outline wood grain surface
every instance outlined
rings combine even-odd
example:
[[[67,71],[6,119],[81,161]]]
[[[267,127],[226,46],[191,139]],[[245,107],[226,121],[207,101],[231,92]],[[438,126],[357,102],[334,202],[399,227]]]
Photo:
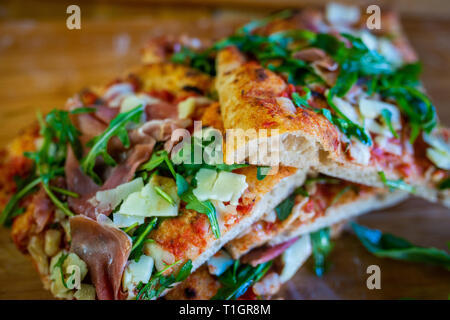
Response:
[[[82,13],[82,30],[68,30],[65,26],[67,1],[18,2],[5,0],[0,3],[0,147],[4,145],[22,129],[34,121],[36,110],[46,111],[63,106],[66,99],[85,86],[105,83],[123,74],[126,70],[139,62],[139,49],[146,40],[155,35],[184,33],[191,36],[220,38],[242,23],[267,12],[262,6],[237,8],[236,1],[232,7],[193,6],[193,0],[188,7],[151,5],[139,0],[128,6],[121,2],[110,4],[79,1]],[[447,299],[450,292],[450,273],[438,268],[375,258],[367,252],[351,232],[346,232],[336,243],[336,247],[330,257],[332,265],[328,273],[321,278],[317,278],[311,271],[311,261],[283,288],[280,297],[294,299]],[[450,20],[448,14],[440,15],[433,14],[416,16],[409,14],[403,21],[405,29],[424,64],[424,83],[436,106],[441,119],[446,125],[450,125]],[[391,209],[373,213],[360,218],[359,222],[406,238],[417,244],[445,249],[450,237],[450,211],[415,198]],[[50,299],[50,294],[44,290],[29,260],[15,249],[9,237],[8,230],[2,229],[0,233],[0,299]],[[372,264],[380,265],[382,275],[382,290],[368,290],[366,286],[366,267]]]

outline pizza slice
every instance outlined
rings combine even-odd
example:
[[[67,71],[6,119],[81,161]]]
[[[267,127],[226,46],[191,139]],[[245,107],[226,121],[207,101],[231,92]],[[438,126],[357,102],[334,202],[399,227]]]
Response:
[[[230,242],[204,265],[168,294],[165,298],[170,299],[204,300],[209,299],[266,299],[275,295],[284,283],[288,281],[312,254],[314,246],[328,246],[330,238],[336,238],[347,220],[371,210],[376,210],[392,206],[406,198],[408,193],[400,192],[390,193],[384,189],[363,186],[328,177],[314,175],[307,179],[302,189],[298,188],[292,195],[279,204],[275,210],[266,214],[263,219],[256,223],[243,234]],[[318,260],[316,264],[316,272],[324,272],[326,266]]]
[[[283,11],[269,18],[254,21],[237,30],[235,34],[219,41],[206,50],[198,51],[186,49],[174,54],[173,60],[182,61],[210,74],[216,74],[216,83],[227,140],[226,163],[239,163],[245,160],[253,164],[271,166],[283,165],[297,167],[312,166],[322,173],[370,186],[397,188],[416,193],[422,197],[449,205],[449,176],[450,162],[449,131],[439,123],[435,108],[423,89],[419,79],[421,69],[416,56],[403,34],[397,16],[384,10],[381,16],[381,28],[369,30],[366,24],[368,18],[357,9],[332,5],[325,10]],[[216,65],[211,65],[211,57],[215,57]]]

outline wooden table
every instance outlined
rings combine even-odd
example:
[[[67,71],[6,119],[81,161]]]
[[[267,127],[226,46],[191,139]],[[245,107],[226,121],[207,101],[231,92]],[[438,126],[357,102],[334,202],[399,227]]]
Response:
[[[69,31],[65,24],[67,3],[61,2],[24,2],[2,1],[0,10],[0,146],[4,145],[22,129],[34,121],[36,110],[46,111],[64,106],[65,99],[85,86],[103,83],[112,79],[139,62],[139,47],[149,38],[154,35],[183,33],[199,37],[220,37],[229,33],[235,27],[253,17],[261,16],[267,10],[245,6],[241,11],[235,8],[192,7],[181,8],[138,5],[127,7],[122,4],[112,5],[81,3],[82,19],[82,29]],[[336,243],[336,247],[330,257],[332,267],[324,277],[318,279],[311,271],[311,260],[283,289],[280,296],[295,299],[391,299],[414,298],[447,299],[450,292],[450,273],[438,268],[377,258],[369,254],[351,233],[346,233]],[[434,16],[409,17],[403,21],[406,31],[424,63],[424,81],[444,123],[450,125],[450,42],[450,22],[447,16],[438,18]],[[417,244],[445,249],[450,237],[450,211],[418,199],[413,199],[394,208],[361,217],[358,221],[371,227],[376,227],[406,238]],[[8,230],[2,229],[0,233],[0,299],[50,299],[50,294],[42,289],[41,283],[28,260],[15,249],[9,237]],[[372,264],[380,265],[382,275],[382,289],[369,291],[366,286],[366,267]]]

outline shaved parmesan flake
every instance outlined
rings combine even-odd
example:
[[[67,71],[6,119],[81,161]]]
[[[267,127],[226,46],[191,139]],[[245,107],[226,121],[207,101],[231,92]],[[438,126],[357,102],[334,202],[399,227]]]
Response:
[[[125,269],[123,274],[122,281],[123,288],[125,288],[128,292],[128,298],[132,298],[135,296],[134,291],[136,287],[140,282],[147,283],[150,279],[153,270],[154,262],[153,258],[142,254],[138,262],[131,260]]]
[[[396,106],[382,101],[366,99],[364,98],[360,100],[359,106],[361,114],[366,118],[371,119],[375,119],[380,117],[383,109],[386,109],[390,111],[392,115],[391,121],[394,129],[396,130],[401,129],[401,117],[400,112]]]
[[[446,170],[450,170],[450,154],[438,149],[428,148],[426,152],[427,157],[439,168]]]
[[[145,217],[138,216],[126,215],[118,213],[113,213],[113,222],[116,227],[123,228],[131,226],[137,223],[139,225],[143,224],[145,221]]]
[[[242,193],[247,189],[248,185],[246,182],[246,176],[244,175],[223,171],[218,173],[214,170],[208,169],[200,169],[198,173],[196,174],[197,186],[193,191],[194,195],[201,201],[212,200],[217,200],[225,202],[229,202],[233,205],[237,205]]]
[[[121,206],[118,212],[123,215],[147,217],[154,216],[178,216],[178,209],[180,200],[177,194],[177,189],[175,181],[173,179],[154,175],[146,186],[144,187],[140,191],[130,194]],[[170,203],[159,193],[157,188],[159,188],[173,200],[173,203]]]
[[[159,244],[150,242],[152,243],[146,243],[144,246],[144,250],[145,254],[152,257],[154,261],[154,264],[157,270],[160,271],[164,269],[168,265],[175,263],[175,258],[173,254],[168,251],[163,249]]]
[[[429,159],[438,167],[445,170],[450,170],[450,145],[444,141],[441,137],[433,134],[428,134],[424,133],[423,138],[426,143],[432,147],[427,149],[426,154]]]
[[[375,141],[380,148],[384,150],[383,151],[400,156],[402,155],[402,148],[399,144],[395,143],[389,141],[389,138],[385,136],[380,135],[375,138]]]
[[[120,107],[120,112],[127,112],[135,108],[140,105],[144,106],[154,104],[160,102],[160,100],[150,96],[146,94],[137,94],[139,95],[130,94],[125,97],[122,101]]]
[[[292,277],[308,258],[312,252],[312,248],[309,233],[308,235],[303,236],[298,240],[283,253],[281,258],[283,263],[283,268],[280,277],[281,282],[284,283],[291,279]]]
[[[207,261],[208,269],[210,274],[214,275],[219,276],[224,272],[226,271],[226,269],[234,263],[234,261],[231,257],[226,251],[222,250],[220,250],[212,257]]]
[[[353,106],[348,102],[336,96],[333,97],[333,102],[341,112],[353,122],[358,123],[359,123],[359,118],[358,114]]]
[[[350,155],[356,163],[364,165],[368,165],[371,157],[370,148],[366,145],[362,143],[358,140],[356,138],[352,137],[350,145],[349,150]]]
[[[97,192],[95,198],[98,203],[98,207],[103,208],[107,208],[114,209],[124,200],[131,194],[135,192],[140,191],[144,186],[142,178],[138,178],[127,183],[120,185],[117,188]]]

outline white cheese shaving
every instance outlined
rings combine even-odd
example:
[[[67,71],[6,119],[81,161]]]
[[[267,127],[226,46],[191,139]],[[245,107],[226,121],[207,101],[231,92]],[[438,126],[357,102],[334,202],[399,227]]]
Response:
[[[292,277],[308,258],[312,252],[312,248],[309,233],[308,235],[303,236],[298,240],[283,253],[281,258],[283,263],[283,268],[280,277],[281,282],[284,283],[291,279]]]
[[[348,26],[353,24],[359,21],[360,17],[360,9],[355,6],[348,6],[336,3],[331,3],[326,6],[326,17],[330,24],[335,25],[343,25]]]
[[[370,161],[371,156],[370,149],[369,147],[358,140],[356,138],[352,137],[351,142],[349,148],[349,152],[351,156],[356,163],[364,165],[368,165]]]
[[[208,269],[209,273],[213,275],[220,276],[224,271],[225,273],[226,269],[234,263],[234,261],[231,257],[226,251],[222,250],[220,250],[212,257],[207,261]]]
[[[147,283],[150,279],[153,270],[154,262],[153,258],[142,254],[138,262],[131,260],[125,269],[123,274],[122,281],[123,288],[125,288],[128,292],[128,298],[132,298],[135,297],[134,290],[140,282]]]
[[[244,175],[223,171],[217,173],[216,170],[206,169],[200,169],[198,173],[196,174],[197,186],[193,191],[194,195],[201,201],[212,200],[217,200],[225,202],[229,202],[233,205],[237,205],[241,196],[248,186],[246,182],[246,176]]]

